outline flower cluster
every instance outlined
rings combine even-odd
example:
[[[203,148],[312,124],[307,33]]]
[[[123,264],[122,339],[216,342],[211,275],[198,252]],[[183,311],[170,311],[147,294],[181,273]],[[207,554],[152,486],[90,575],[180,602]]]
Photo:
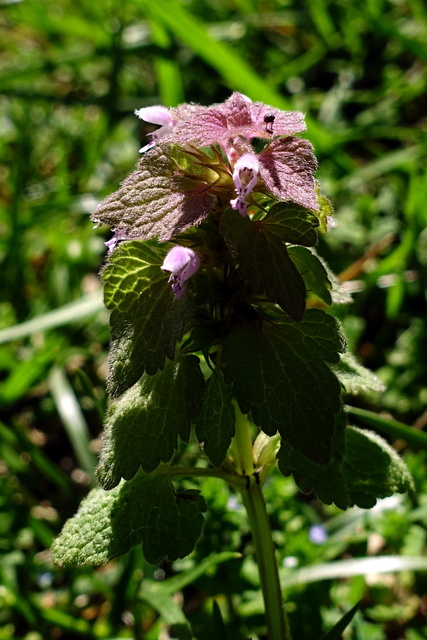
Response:
[[[295,135],[306,129],[303,114],[295,111],[285,111],[251,100],[242,94],[234,93],[225,102],[207,107],[185,104],[169,109],[162,106],[152,106],[139,109],[134,113],[144,121],[160,127],[149,135],[152,140],[140,150],[142,154],[137,170],[126,179],[119,190],[100,204],[92,217],[96,222],[109,224],[113,228],[114,236],[107,244],[111,253],[120,240],[157,238],[162,241],[174,240],[183,231],[197,225],[213,211],[223,213],[229,206],[243,217],[259,209],[259,194],[263,194],[272,201],[289,201],[314,212],[319,211],[314,174],[317,164],[310,142]],[[172,257],[179,256],[176,252],[167,255],[163,268],[173,273],[170,279],[176,298],[183,294],[183,283],[200,265],[199,259],[193,260],[186,266],[172,264]],[[187,251],[183,251],[182,258],[189,255]]]
[[[242,94],[234,93],[227,101],[207,108],[185,105],[169,110],[162,106],[147,107],[136,111],[137,116],[146,122],[162,125],[158,130],[150,134],[152,142],[142,148],[141,152],[147,151],[160,141],[182,145],[191,144],[206,147],[218,144],[224,149],[230,164],[237,198],[230,200],[230,206],[246,216],[248,195],[256,188],[259,176],[261,178],[260,191],[266,191],[283,200],[288,199],[313,210],[318,208],[314,190],[313,174],[318,166],[310,144],[307,140],[293,137],[295,133],[303,132],[306,128],[303,113],[283,111],[251,100]],[[250,143],[255,137],[275,141],[257,155]]]

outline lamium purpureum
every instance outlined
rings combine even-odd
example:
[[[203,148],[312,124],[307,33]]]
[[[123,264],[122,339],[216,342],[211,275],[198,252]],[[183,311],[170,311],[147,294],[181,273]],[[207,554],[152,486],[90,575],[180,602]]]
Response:
[[[321,501],[345,509],[350,506],[373,507],[377,499],[411,487],[410,475],[393,450],[377,435],[348,426],[342,400],[343,392],[381,388],[379,381],[349,356],[339,323],[326,309],[331,303],[348,300],[315,250],[318,232],[331,228],[332,208],[314,177],[317,166],[311,143],[298,135],[306,130],[303,114],[270,107],[236,92],[225,102],[206,107],[186,103],[170,110],[158,105],[137,110],[138,118],[159,126],[145,147],[135,171],[94,211],[93,220],[114,230],[103,274],[105,305],[110,311],[111,338],[107,380],[110,402],[105,421],[105,435],[97,474],[103,488],[91,491],[75,517],[68,521],[52,549],[57,563],[102,564],[140,543],[146,560],[153,564],[191,554],[202,530],[207,505],[199,491],[182,488],[181,478],[211,476],[223,479],[240,494],[248,513],[265,605],[267,631],[269,640],[290,639],[291,632],[285,615],[274,548],[262,488],[275,465],[284,476],[292,476],[303,493],[315,493]],[[175,465],[177,450],[189,441],[192,428],[200,445],[200,457],[189,466]]]

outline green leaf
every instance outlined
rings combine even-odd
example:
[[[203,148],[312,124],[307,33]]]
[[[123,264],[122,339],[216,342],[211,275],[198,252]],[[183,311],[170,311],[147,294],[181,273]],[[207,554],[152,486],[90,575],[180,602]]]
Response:
[[[53,559],[59,564],[82,566],[103,564],[116,557],[122,555],[141,542],[145,559],[152,564],[158,564],[166,557],[172,561],[186,556],[192,551],[201,533],[203,524],[203,513],[207,506],[197,490],[175,491],[166,472],[157,472],[147,476],[141,472],[131,481],[122,483],[111,491],[92,490],[82,503],[76,515],[67,521],[61,533],[52,546]]]
[[[313,228],[317,222],[315,216],[307,210],[297,205],[280,204],[274,206],[263,220],[254,222],[247,217],[242,217],[232,212],[227,213],[222,217],[221,226],[225,239],[237,268],[243,279],[257,295],[266,295],[269,300],[280,305],[285,312],[296,321],[300,321],[304,315],[306,290],[304,281],[288,253],[286,242],[300,242],[304,244],[315,244],[316,234]]]
[[[161,270],[164,255],[148,242],[133,241],[123,243],[114,251],[108,264],[103,272],[105,305],[113,311],[110,318],[111,332],[111,340],[108,364],[109,368],[107,383],[109,392],[114,396],[119,395],[138,381],[144,371],[151,375],[164,366],[165,358],[174,359],[176,342],[181,339],[192,308],[191,296],[187,288],[181,300],[176,300],[168,281],[168,274]]]
[[[143,155],[136,170],[125,179],[119,190],[107,197],[99,204],[92,217],[95,222],[109,225],[128,238],[139,238],[148,239],[156,237],[161,242],[169,240],[186,229],[197,224],[207,216],[215,201],[207,188],[206,181],[180,170],[173,158],[173,149],[168,145],[158,144]]]
[[[302,322],[296,323],[282,315],[273,322],[264,321],[261,327],[258,323],[241,325],[235,328],[226,341],[223,354],[225,381],[230,385],[243,413],[252,412],[254,422],[268,435],[274,435],[278,430],[284,440],[313,461],[326,466],[332,457],[332,440],[335,428],[335,418],[341,407],[340,393],[342,388],[327,364],[338,363],[340,353],[344,348],[344,340],[336,320],[322,311],[313,309],[307,311]]]
[[[280,202],[273,205],[269,210],[264,222],[266,227],[286,242],[298,245],[309,246],[314,246],[317,241],[317,236],[316,229],[319,224],[317,217],[313,212],[293,202]]]
[[[372,372],[356,361],[356,359],[349,351],[341,355],[341,361],[334,371],[344,387],[347,393],[355,394],[372,391],[381,392],[385,389],[384,385],[378,377]]]
[[[304,280],[307,291],[316,295],[328,305],[332,304],[331,290],[332,286],[325,268],[317,256],[310,250],[304,247],[298,246],[289,247],[289,254],[298,269]]]
[[[364,508],[370,508],[374,506],[377,498],[383,498],[396,493],[413,492],[413,480],[404,462],[393,448],[383,439],[373,432],[353,427],[347,430],[347,436],[346,453],[341,470],[345,480],[352,503]]]
[[[326,468],[314,463],[298,451],[293,450],[288,444],[282,445],[278,456],[280,469],[284,475],[293,475],[297,484],[303,492],[315,491],[320,499],[327,504],[334,502],[339,508],[344,509],[356,505],[362,508],[372,508],[378,498],[384,498],[398,492],[402,493],[413,490],[412,478],[405,464],[395,451],[381,438],[372,432],[360,430],[354,427],[348,427],[345,431],[345,452],[342,462],[339,453],[333,462]]]
[[[341,619],[323,636],[322,636],[321,640],[341,640],[342,635],[343,631],[347,628],[359,608],[361,601],[358,602],[358,603],[343,615]]]
[[[197,356],[185,356],[175,362],[167,361],[164,370],[158,372],[153,376],[144,375],[141,380],[118,399],[111,404],[107,415],[105,427],[106,432],[98,470],[98,475],[102,485],[108,489],[116,486],[122,477],[129,480],[136,474],[140,466],[147,472],[154,470],[160,463],[169,461],[178,445],[178,435],[183,441],[188,441],[191,423],[197,416],[200,410],[204,388],[204,381]]]
[[[347,488],[340,471],[340,467],[345,453],[346,427],[345,413],[341,410],[336,419],[336,425],[332,443],[333,451],[333,457],[331,463],[326,467],[309,460],[302,452],[295,449],[287,442],[282,441],[278,456],[278,465],[281,472],[286,476],[293,475],[296,483],[301,491],[307,494],[314,491],[322,502],[326,504],[335,503],[340,509],[346,509],[350,504]]]
[[[104,284],[104,304],[111,311],[116,310],[124,313],[130,311],[138,302],[141,294],[154,282],[164,282],[168,275],[161,270],[165,254],[158,249],[158,247],[151,242],[136,240],[121,243],[111,255],[102,273]]]
[[[235,414],[234,409],[231,403],[232,397],[229,389],[225,384],[221,374],[217,371],[214,372],[208,381],[200,413],[195,428],[197,437],[200,442],[204,442],[204,452],[214,466],[220,466],[223,462],[235,431]]]

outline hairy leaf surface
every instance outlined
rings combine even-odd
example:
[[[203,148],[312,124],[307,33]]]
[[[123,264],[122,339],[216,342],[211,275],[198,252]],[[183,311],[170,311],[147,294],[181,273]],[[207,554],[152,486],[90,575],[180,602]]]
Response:
[[[372,391],[376,392],[380,392],[384,391],[385,387],[381,380],[371,371],[358,362],[354,356],[349,351],[341,355],[341,359],[339,364],[335,370],[337,376],[348,393],[355,394]]]
[[[144,374],[140,381],[119,398],[111,404],[106,418],[104,442],[98,472],[101,483],[106,489],[116,486],[121,478],[131,479],[141,466],[147,473],[153,471],[160,463],[169,461],[178,445],[178,435],[183,441],[188,441],[191,423],[199,415],[204,389],[204,380],[200,370],[198,357],[193,356],[180,357],[176,362],[167,361],[164,369],[151,376]]]
[[[196,490],[175,492],[167,474],[158,472],[148,476],[141,472],[131,481],[122,483],[111,491],[95,489],[84,499],[76,515],[67,521],[61,533],[54,543],[52,549],[53,558],[58,564],[83,566],[104,564],[110,560],[127,552],[134,546],[142,542],[143,553],[147,561],[153,564],[157,564],[167,557],[170,561],[187,556],[193,549],[201,533],[203,524],[203,513],[206,509],[205,502]]]
[[[307,140],[295,137],[275,138],[258,156],[260,164],[259,174],[267,187],[275,197],[281,200],[290,200],[308,209],[315,210],[319,207],[315,192],[315,186],[313,175],[317,168],[317,161],[314,155],[311,143]]]
[[[185,330],[185,323],[192,310],[191,296],[186,291],[180,300],[176,300],[168,281],[168,274],[161,270],[164,255],[149,243],[138,241],[122,243],[113,253],[110,261],[103,271],[105,305],[113,311],[110,318],[111,340],[108,364],[109,368],[107,383],[109,392],[114,396],[119,395],[138,381],[145,371],[151,375],[164,366],[165,358],[174,359],[176,341],[180,340]]]
[[[339,354],[344,348],[344,341],[336,320],[322,311],[313,309],[307,311],[302,321],[297,323],[283,316],[272,322],[246,324],[236,327],[227,340],[223,352],[225,382],[230,385],[243,413],[252,412],[254,422],[268,435],[273,435],[278,431],[286,441],[313,461],[326,466],[332,458],[332,440],[335,428],[335,419],[341,408],[341,387],[338,380],[328,365],[339,362]]]
[[[138,164],[137,170],[124,180],[119,190],[104,199],[98,206],[93,215],[93,221],[114,227],[118,233],[126,233],[127,238],[136,238],[147,239],[155,237],[162,241],[167,241],[191,226],[196,225],[207,216],[213,205],[214,199],[209,192],[209,184],[199,176],[182,171],[174,160],[171,147],[164,145],[157,145],[152,149],[144,154]]]
[[[316,255],[310,250],[304,247],[298,246],[289,247],[289,254],[298,269],[304,280],[307,291],[312,292],[327,304],[330,305],[332,302],[331,290],[332,286],[325,269],[322,263]]]
[[[345,509],[351,504],[345,481],[344,483],[340,469],[345,452],[346,440],[346,416],[342,409],[336,417],[335,426],[332,442],[332,459],[326,467],[310,460],[300,451],[296,450],[289,442],[282,441],[278,455],[279,469],[286,476],[293,475],[296,483],[303,493],[308,493],[315,491],[320,500],[326,504],[334,502],[340,509]]]
[[[262,222],[264,226],[268,228],[270,232],[280,237],[284,242],[306,246],[314,246],[317,241],[317,236],[316,229],[319,224],[316,215],[304,207],[292,202],[280,202],[273,205]]]
[[[387,442],[371,431],[362,430],[349,426],[345,431],[345,452],[343,460],[339,454],[331,464],[325,468],[309,459],[299,451],[295,451],[288,443],[282,443],[278,456],[280,469],[284,475],[293,475],[297,484],[304,493],[314,491],[322,501],[328,504],[335,503],[339,508],[344,509],[356,505],[362,508],[373,508],[377,499],[389,496],[396,492],[412,491],[412,479],[404,462]]]

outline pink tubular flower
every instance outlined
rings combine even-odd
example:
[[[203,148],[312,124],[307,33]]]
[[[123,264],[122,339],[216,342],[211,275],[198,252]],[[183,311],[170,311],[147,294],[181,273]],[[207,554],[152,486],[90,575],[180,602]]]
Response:
[[[161,269],[167,271],[171,272],[168,282],[170,283],[176,299],[180,299],[184,292],[184,282],[194,275],[200,266],[200,257],[193,249],[176,245],[170,250],[164,260]]]
[[[239,158],[234,166],[233,179],[235,185],[236,191],[238,195],[236,199],[230,201],[230,204],[233,209],[239,211],[240,215],[245,216],[247,211],[247,204],[246,197],[254,188],[258,179],[259,163],[255,155],[247,153]]]
[[[157,130],[147,135],[152,136],[152,142],[146,145],[139,150],[142,154],[154,146],[156,142],[160,140],[172,131],[173,124],[173,120],[169,111],[166,107],[159,105],[147,107],[135,111],[136,116],[146,122],[154,124],[163,125]]]

